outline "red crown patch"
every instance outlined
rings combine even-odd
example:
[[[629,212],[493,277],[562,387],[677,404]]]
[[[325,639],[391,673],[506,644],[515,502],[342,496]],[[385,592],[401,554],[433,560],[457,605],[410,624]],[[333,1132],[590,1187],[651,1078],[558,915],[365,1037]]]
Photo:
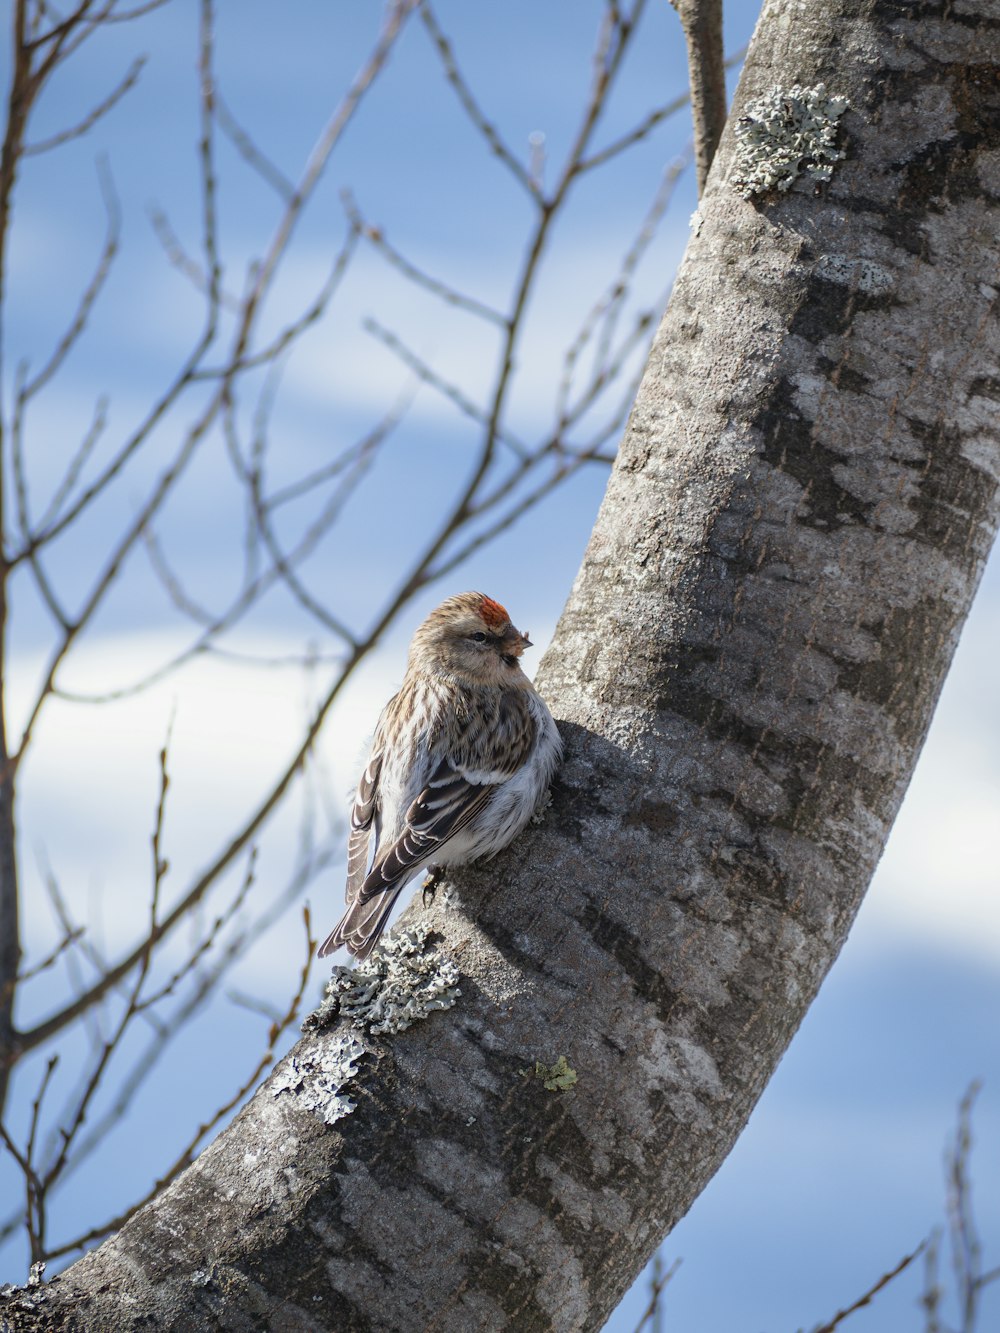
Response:
[[[482,595],[479,610],[482,620],[493,629],[499,629],[507,625],[510,621],[510,617],[506,609],[492,598]]]

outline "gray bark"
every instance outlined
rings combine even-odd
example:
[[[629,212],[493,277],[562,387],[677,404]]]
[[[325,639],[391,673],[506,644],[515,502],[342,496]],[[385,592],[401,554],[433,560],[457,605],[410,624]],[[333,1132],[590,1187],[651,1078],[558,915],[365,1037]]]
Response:
[[[696,174],[699,197],[703,194],[711,166],[727,117],[722,0],[670,0],[681,22],[687,46]]]
[[[746,203],[732,186],[733,121],[724,135],[692,242],[656,343],[589,548],[540,676],[569,749],[546,821],[501,858],[459,877],[459,905],[436,902],[428,914],[464,974],[457,1006],[375,1046],[356,1081],[357,1109],[331,1129],[294,1095],[261,1090],[233,1124],[161,1198],[34,1299],[0,1307],[12,1328],[575,1330],[598,1328],[653,1250],[725,1158],[844,940],[901,800],[998,521],[997,287],[1000,276],[1000,19],[986,0],[915,5],[876,0],[768,0],[733,113],[772,87],[821,82],[851,102],[840,123],[846,156],[825,188],[805,184]],[[564,1055],[579,1075],[571,1091],[549,1092],[526,1070]],[[303,1056],[333,1040],[322,1034],[301,1043]]]

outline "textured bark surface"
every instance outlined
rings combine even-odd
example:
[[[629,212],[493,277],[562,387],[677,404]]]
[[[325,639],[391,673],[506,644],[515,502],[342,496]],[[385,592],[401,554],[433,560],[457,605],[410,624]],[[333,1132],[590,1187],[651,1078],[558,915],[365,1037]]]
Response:
[[[356,1111],[331,1129],[293,1095],[262,1089],[231,1127],[161,1199],[34,1299],[0,1304],[10,1328],[575,1330],[598,1328],[653,1249],[723,1161],[845,938],[906,786],[998,521],[1000,22],[986,1],[931,4],[779,0],[767,4],[735,106],[774,87],[821,82],[851,102],[840,123],[846,155],[828,187],[744,202],[731,187],[732,127],[724,135],[694,237],[655,348],[586,557],[542,671],[541,686],[562,723],[569,754],[547,820],[495,863],[461,876],[456,903],[428,912],[464,974],[459,1004],[377,1047],[361,1064]],[[579,1076],[572,1091],[551,1092],[525,1071],[564,1054]]]

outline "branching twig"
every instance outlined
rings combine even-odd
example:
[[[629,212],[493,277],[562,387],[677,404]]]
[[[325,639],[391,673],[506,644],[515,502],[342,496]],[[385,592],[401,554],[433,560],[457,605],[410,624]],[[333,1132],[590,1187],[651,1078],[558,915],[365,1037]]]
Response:
[[[147,1193],[122,1214],[60,1246],[46,1250],[45,1257],[50,1260],[61,1257],[102,1238],[110,1232],[119,1230],[134,1213],[151,1201],[191,1163],[201,1142],[243,1099],[256,1085],[265,1069],[273,1062],[277,1043],[297,1018],[308,983],[316,941],[311,936],[309,908],[305,907],[303,911],[307,950],[298,987],[285,1014],[270,1025],[267,1047],[249,1076],[226,1103],[219,1107],[210,1118],[199,1126],[181,1153]]]
[[[79,940],[84,933],[84,927],[78,927],[67,932],[56,946],[38,963],[20,973],[18,979],[19,984],[28,982],[55,965],[64,952]]]
[[[621,136],[583,160],[580,166],[581,172],[588,172],[603,165],[629,148],[645,139],[661,123],[679,112],[690,103],[690,92],[685,92],[649,113],[634,129]],[[726,71],[737,67],[745,57],[747,48],[743,47],[726,59],[723,66]]]
[[[541,200],[541,191],[538,183],[503,141],[497,129],[481,110],[468,84],[459,70],[451,44],[443,33],[427,0],[421,0],[420,7],[421,17],[437,49],[446,78],[455,91],[469,119],[485,140],[494,156],[498,158],[530,195]]]
[[[635,1328],[634,1333],[642,1333],[648,1324],[655,1323],[660,1310],[660,1299],[663,1291],[676,1274],[682,1262],[680,1258],[675,1259],[664,1272],[659,1273],[659,1252],[657,1252],[656,1263],[650,1284],[651,1294],[649,1303]]]

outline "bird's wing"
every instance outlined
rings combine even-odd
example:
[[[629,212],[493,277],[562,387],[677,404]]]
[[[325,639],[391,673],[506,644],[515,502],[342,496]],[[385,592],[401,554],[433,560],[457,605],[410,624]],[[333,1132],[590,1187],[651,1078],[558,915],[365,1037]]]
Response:
[[[447,842],[463,829],[486,805],[499,785],[512,774],[502,771],[489,772],[457,769],[446,757],[435,768],[426,785],[407,810],[405,824],[397,839],[376,862],[360,887],[359,899],[363,902],[378,894],[400,886],[420,866],[432,862]]]
[[[359,899],[368,867],[372,826],[376,825],[376,847],[378,839],[378,786],[385,750],[380,719],[375,735],[369,761],[359,781],[351,816],[351,826],[348,845],[347,876],[345,896],[349,908]]]

